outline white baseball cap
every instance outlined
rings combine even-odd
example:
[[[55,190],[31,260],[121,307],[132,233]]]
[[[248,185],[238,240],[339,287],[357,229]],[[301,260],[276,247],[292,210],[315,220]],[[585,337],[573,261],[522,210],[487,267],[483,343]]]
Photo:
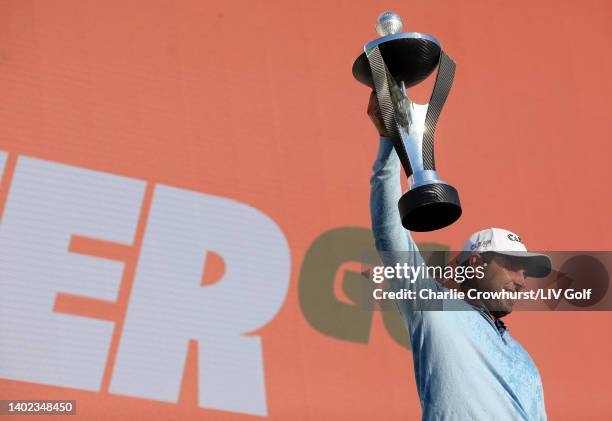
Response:
[[[521,259],[524,263],[527,276],[540,278],[545,277],[551,272],[551,262],[550,257],[544,254],[528,252],[526,247],[520,237],[516,234],[510,231],[499,228],[489,228],[477,232],[471,235],[464,245],[457,258],[457,263],[462,264],[469,258],[472,253],[493,252]]]

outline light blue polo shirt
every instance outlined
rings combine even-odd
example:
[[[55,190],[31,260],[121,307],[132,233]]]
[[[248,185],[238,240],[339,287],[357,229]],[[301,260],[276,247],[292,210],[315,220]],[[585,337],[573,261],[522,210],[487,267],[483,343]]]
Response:
[[[546,420],[546,415],[541,378],[533,361],[526,351],[510,334],[501,321],[495,322],[486,312],[463,301],[442,301],[445,307],[454,306],[455,311],[434,311],[416,310],[410,300],[397,300],[396,303],[409,333],[412,347],[415,376],[423,413],[422,420]],[[389,140],[382,137],[377,158],[373,167],[370,201],[372,224],[377,249],[383,256],[387,252],[410,252],[407,256],[413,256],[413,265],[420,265],[422,261],[416,245],[407,231],[402,227],[397,208],[397,203],[401,195],[400,176],[400,162]],[[442,291],[446,289],[433,279],[419,279],[414,283],[396,281],[392,288],[428,288]],[[465,307],[465,311],[456,311],[457,305]]]

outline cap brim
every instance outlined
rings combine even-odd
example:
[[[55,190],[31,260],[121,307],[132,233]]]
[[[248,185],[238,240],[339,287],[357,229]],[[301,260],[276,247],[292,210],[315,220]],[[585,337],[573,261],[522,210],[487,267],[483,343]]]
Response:
[[[518,251],[494,251],[496,253],[517,258],[521,260],[525,265],[526,275],[530,277],[542,278],[548,276],[552,269],[552,265],[550,257],[544,254]]]

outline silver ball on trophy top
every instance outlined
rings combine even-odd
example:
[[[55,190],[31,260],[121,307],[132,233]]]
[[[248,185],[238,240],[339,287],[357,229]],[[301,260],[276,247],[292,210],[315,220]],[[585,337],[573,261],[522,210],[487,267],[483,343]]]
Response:
[[[400,16],[394,12],[390,11],[385,11],[378,16],[377,21],[376,28],[376,32],[381,36],[385,36],[398,33],[402,31],[403,26],[403,22]]]

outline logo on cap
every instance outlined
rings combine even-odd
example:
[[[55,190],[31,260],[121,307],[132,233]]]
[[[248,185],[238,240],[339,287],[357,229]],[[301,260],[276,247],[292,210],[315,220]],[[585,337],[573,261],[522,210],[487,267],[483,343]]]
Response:
[[[518,236],[514,234],[511,233],[507,235],[507,236],[509,240],[518,242],[523,244],[523,243],[522,239]]]
[[[478,248],[486,248],[491,246],[491,244],[492,240],[490,239],[486,240],[484,240],[476,242],[471,245],[471,250],[474,250]]]

